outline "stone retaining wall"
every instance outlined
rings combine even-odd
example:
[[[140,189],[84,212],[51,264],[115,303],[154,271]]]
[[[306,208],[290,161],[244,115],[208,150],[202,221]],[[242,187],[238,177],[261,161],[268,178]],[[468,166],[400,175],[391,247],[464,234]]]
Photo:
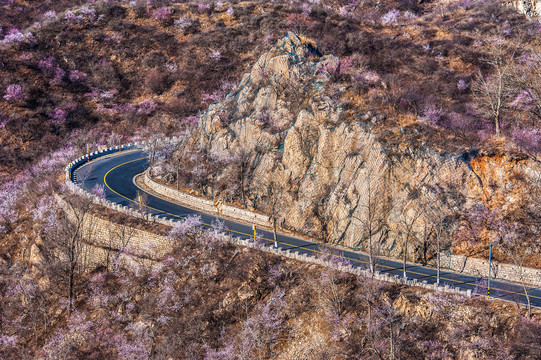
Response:
[[[523,267],[491,261],[491,279],[522,283],[522,282],[535,287],[541,287],[541,269]],[[455,272],[459,272],[479,277],[488,278],[488,260],[481,259],[449,254],[441,254],[441,262],[442,268],[446,268]]]
[[[105,266],[111,269],[115,262],[118,266],[129,267],[133,269],[135,265],[142,265],[149,266],[160,260],[173,249],[173,243],[169,238],[146,231],[130,227],[125,225],[112,222],[87,213],[83,222],[81,231],[86,262],[86,268],[94,268],[97,266]],[[73,210],[60,196],[56,195],[57,202],[66,214],[69,220],[75,222],[77,221]]]
[[[238,208],[232,206],[219,203],[215,203],[211,200],[186,193],[165,185],[152,178],[148,170],[144,172],[143,180],[145,185],[149,187],[152,191],[170,198],[184,206],[208,213],[230,218],[252,224],[270,227],[271,223],[269,217],[265,215]]]

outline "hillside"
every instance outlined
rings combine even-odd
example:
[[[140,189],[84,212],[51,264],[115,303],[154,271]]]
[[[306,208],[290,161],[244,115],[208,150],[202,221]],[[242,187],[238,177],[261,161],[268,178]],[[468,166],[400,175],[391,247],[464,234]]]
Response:
[[[223,97],[263,52],[267,50],[289,30],[313,39],[323,53],[345,58],[345,71],[358,80],[342,96],[349,115],[358,117],[370,110],[385,116],[386,121],[380,122],[382,135],[394,143],[434,143],[439,147],[454,149],[475,146],[493,133],[492,126],[479,116],[471,91],[472,78],[478,69],[489,75],[492,69],[483,60],[491,51],[492,37],[522,40],[516,57],[535,45],[537,31],[536,22],[527,20],[504,5],[490,2],[459,3],[395,3],[391,1],[382,4],[338,2],[307,5],[257,2],[203,6],[162,2],[147,7],[144,1],[129,4],[102,2],[90,7],[75,8],[65,13],[60,10],[39,14],[20,0],[3,4],[2,23],[2,61],[0,86],[5,95],[9,85],[20,94],[0,99],[2,135],[2,163],[19,169],[38,155],[35,149],[54,147],[63,142],[66,135],[78,129],[88,130],[71,142],[77,147],[89,143],[94,147],[114,140],[118,134],[143,137],[149,134],[178,132],[193,121],[192,116]],[[527,129],[532,123],[526,113],[518,124],[505,123],[502,130],[528,148],[536,147]],[[436,125],[436,129],[419,128],[416,117],[424,117]],[[28,11],[28,17],[9,16],[20,11]],[[518,110],[509,108],[509,118],[515,118]],[[38,22],[24,31],[30,22]],[[396,132],[403,127],[406,133]]]
[[[280,359],[303,358],[325,359],[433,358],[443,359],[492,358],[505,354],[506,358],[536,359],[541,354],[539,344],[540,325],[538,321],[521,318],[514,305],[492,303],[478,299],[466,299],[417,289],[375,282],[369,278],[358,278],[335,270],[276,257],[261,252],[235,247],[223,242],[212,232],[197,232],[188,225],[186,234],[172,236],[178,245],[174,252],[151,268],[139,267],[137,272],[99,268],[78,278],[76,310],[70,317],[62,301],[65,282],[49,287],[35,283],[29,276],[4,282],[2,308],[3,322],[0,353],[5,358],[91,359],[169,359]]]
[[[103,245],[108,261],[92,267],[85,251],[86,236],[58,205],[58,194],[87,220],[90,213],[113,223],[102,243],[128,237],[131,228],[138,227],[164,235],[171,229],[135,220],[94,205],[65,187],[63,167],[81,154],[119,143],[178,136],[182,139],[175,149],[160,149],[152,174],[173,186],[270,215],[280,226],[325,241],[415,261],[433,263],[438,250],[487,259],[490,241],[495,260],[540,268],[539,202],[541,179],[539,123],[541,68],[538,19],[526,17],[504,3],[488,1],[335,0],[218,2],[152,0],[48,1],[0,0],[0,359],[43,359],[356,359],[407,358],[468,359],[541,359],[540,314],[535,308],[531,315],[517,304],[483,300],[482,295],[467,299],[418,288],[389,284],[220,242],[216,233],[194,228],[194,218],[169,233],[174,250],[164,258],[146,259]],[[133,267],[116,264],[119,255],[135,258]],[[96,187],[91,192],[104,197],[104,188]]]

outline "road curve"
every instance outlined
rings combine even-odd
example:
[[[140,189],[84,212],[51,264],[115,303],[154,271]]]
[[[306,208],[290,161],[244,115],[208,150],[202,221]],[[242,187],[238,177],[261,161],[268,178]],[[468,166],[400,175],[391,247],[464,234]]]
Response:
[[[147,158],[141,149],[122,152],[96,159],[74,170],[74,181],[84,188],[88,190],[100,183],[105,186],[107,200],[126,206],[134,205],[137,192],[141,191],[133,182],[134,177],[145,170],[148,166]],[[252,226],[224,219],[175,204],[147,193],[148,198],[147,202],[148,212],[172,219],[177,219],[196,214],[200,215],[205,226],[212,226],[218,221],[223,221],[227,230],[234,236],[247,237],[253,237]],[[487,294],[486,279],[447,271],[440,271],[440,285],[448,285],[483,295]],[[490,292],[492,297],[515,302],[526,304],[526,299],[522,285],[492,280]],[[281,248],[311,255],[317,254],[324,245],[320,243],[303,240],[289,235],[279,234],[278,239]],[[418,265],[408,264],[407,269],[408,278],[431,283],[436,283],[436,269]],[[402,262],[382,258],[378,259],[377,270],[399,276],[403,275]],[[366,268],[368,263],[367,255],[349,251],[339,251],[351,262],[352,266]],[[527,288],[533,306],[541,308],[541,289],[535,288]],[[273,247],[272,232],[257,229],[258,234],[261,233],[264,241]]]

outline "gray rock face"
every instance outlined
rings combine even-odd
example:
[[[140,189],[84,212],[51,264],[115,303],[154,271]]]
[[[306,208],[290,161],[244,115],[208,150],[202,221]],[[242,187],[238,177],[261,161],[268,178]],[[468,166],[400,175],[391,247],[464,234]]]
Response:
[[[348,119],[338,102],[327,92],[333,72],[341,61],[333,55],[322,56],[314,44],[290,32],[258,60],[249,73],[245,74],[236,89],[221,103],[211,106],[201,118],[198,127],[181,149],[200,149],[209,154],[246,154],[250,169],[244,178],[246,196],[234,195],[236,200],[272,216],[274,203],[277,222],[280,226],[328,241],[366,249],[369,232],[381,243],[381,253],[398,256],[402,251],[402,240],[406,234],[406,225],[411,223],[410,252],[420,251],[420,239],[429,237],[429,213],[450,211],[449,206],[465,211],[477,200],[486,201],[489,177],[503,189],[512,172],[518,171],[528,176],[541,168],[527,159],[511,166],[490,158],[477,158],[473,161],[467,156],[447,154],[421,147],[416,150],[405,147],[392,156],[368,129],[370,122],[376,121],[377,115],[370,112],[361,119]],[[211,187],[203,189],[207,196],[221,197],[223,191]],[[499,176],[491,176],[494,167],[498,168]],[[228,176],[218,170],[216,178]],[[497,191],[491,199],[504,196]]]

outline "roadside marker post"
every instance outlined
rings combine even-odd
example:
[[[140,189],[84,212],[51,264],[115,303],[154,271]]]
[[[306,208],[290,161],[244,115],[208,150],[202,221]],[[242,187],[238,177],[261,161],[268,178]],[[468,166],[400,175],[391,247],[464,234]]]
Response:
[[[255,242],[256,239],[256,226],[254,223],[252,227],[253,229],[253,236]]]

